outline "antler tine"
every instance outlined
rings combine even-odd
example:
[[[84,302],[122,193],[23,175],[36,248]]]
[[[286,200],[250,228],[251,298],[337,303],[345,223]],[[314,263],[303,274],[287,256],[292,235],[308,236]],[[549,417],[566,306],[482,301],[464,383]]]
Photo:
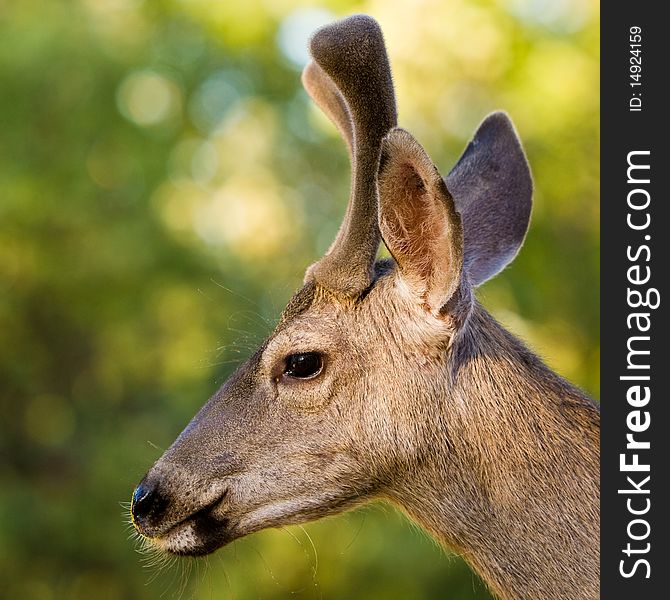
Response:
[[[324,27],[316,32],[311,41],[310,48],[314,61],[335,87],[322,78],[317,101],[338,126],[349,143],[352,156],[352,190],[346,215],[335,240],[324,257],[308,269],[306,279],[312,279],[327,289],[354,298],[371,285],[373,265],[380,241],[380,235],[377,220],[377,174],[382,138],[397,124],[396,107],[392,78],[381,29],[375,20],[365,15],[355,15]],[[353,125],[353,143],[348,140],[347,122]]]
[[[354,139],[353,125],[350,112],[345,100],[331,79],[316,62],[310,61],[305,67],[302,74],[302,82],[305,89],[313,100],[336,126],[347,144],[349,150],[350,158],[353,158],[353,147]]]

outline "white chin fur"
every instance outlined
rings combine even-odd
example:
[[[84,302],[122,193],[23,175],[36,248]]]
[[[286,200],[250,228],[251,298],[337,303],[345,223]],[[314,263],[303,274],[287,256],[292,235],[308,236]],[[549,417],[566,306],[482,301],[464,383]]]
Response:
[[[152,542],[163,551],[175,553],[184,553],[199,547],[199,542],[191,523],[185,523],[170,531],[161,537],[152,539]]]

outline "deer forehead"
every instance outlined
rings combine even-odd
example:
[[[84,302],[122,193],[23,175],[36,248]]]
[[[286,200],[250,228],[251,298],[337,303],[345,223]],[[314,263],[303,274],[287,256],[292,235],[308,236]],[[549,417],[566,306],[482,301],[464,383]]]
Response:
[[[422,363],[443,356],[443,350],[450,340],[452,333],[448,322],[427,310],[395,269],[390,269],[377,278],[368,293],[362,298],[356,301],[334,295],[327,291],[316,288],[309,291],[309,301],[304,300],[307,293],[303,288],[290,303],[273,335],[268,342],[265,354],[265,361],[276,361],[293,352],[322,351],[336,358],[340,353],[352,358],[371,356],[379,364],[410,359]]]

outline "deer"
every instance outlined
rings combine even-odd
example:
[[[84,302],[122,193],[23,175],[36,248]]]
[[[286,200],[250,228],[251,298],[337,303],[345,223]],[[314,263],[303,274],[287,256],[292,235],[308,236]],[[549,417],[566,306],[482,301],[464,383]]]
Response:
[[[301,75],[305,90],[336,126],[348,148],[352,169],[351,194],[342,224],[326,255],[307,268],[302,287],[291,298],[266,341],[211,397],[135,488],[130,505],[135,529],[160,551],[179,556],[204,556],[239,538],[264,529],[304,523],[379,500],[397,506],[444,547],[461,555],[500,600],[599,598],[599,405],[556,373],[493,318],[475,298],[474,290],[509,264],[521,248],[529,225],[533,185],[527,159],[510,118],[501,111],[486,116],[453,169],[444,178],[412,134],[398,127],[394,87],[381,27],[371,16],[353,15],[320,28],[310,40],[311,59]],[[377,258],[382,240],[391,258]]]

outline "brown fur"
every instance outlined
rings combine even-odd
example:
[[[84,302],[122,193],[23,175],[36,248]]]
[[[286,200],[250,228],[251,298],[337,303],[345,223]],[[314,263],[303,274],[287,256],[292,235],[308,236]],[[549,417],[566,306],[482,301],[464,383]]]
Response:
[[[521,247],[530,215],[531,180],[525,157],[509,119],[499,112],[486,119],[445,183],[416,139],[383,120],[367,129],[390,131],[373,153],[375,173],[367,162],[364,187],[354,191],[347,219],[326,261],[308,270],[305,286],[290,300],[269,340],[219,389],[149,472],[135,492],[132,511],[136,528],[166,552],[185,555],[205,554],[259,529],[309,521],[379,499],[396,503],[443,544],[461,553],[502,600],[594,600],[599,595],[599,411],[581,392],[547,368],[542,361],[502,327],[473,299],[472,288],[504,267]],[[344,80],[336,72],[339,35],[344,37],[342,52],[351,52],[351,30],[376,31],[365,16],[331,26],[319,39],[327,41],[329,68],[306,75],[317,97],[325,100],[335,121],[345,118],[350,107],[356,133],[360,130],[360,97],[350,90],[338,101]],[[322,369],[312,377],[300,379],[286,373],[287,356],[317,352],[322,358]],[[395,261],[371,262],[369,249],[378,244],[380,232]],[[345,269],[341,263],[361,236],[368,236],[362,251]],[[357,271],[352,283],[342,280],[347,269]],[[356,205],[356,194],[368,194]],[[340,128],[347,137],[346,119]]]

